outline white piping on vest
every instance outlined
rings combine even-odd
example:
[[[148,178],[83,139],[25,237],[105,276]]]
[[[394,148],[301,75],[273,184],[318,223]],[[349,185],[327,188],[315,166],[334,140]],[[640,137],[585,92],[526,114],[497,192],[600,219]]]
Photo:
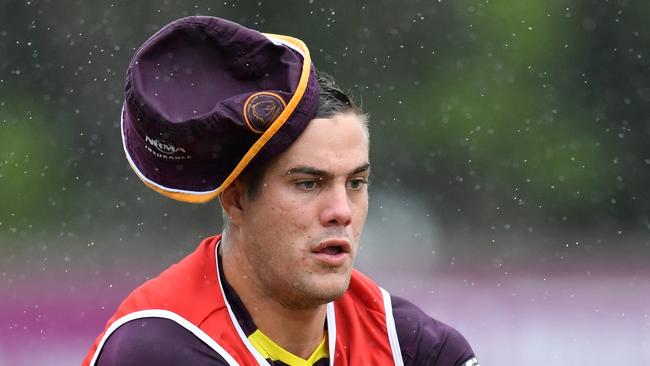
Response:
[[[387,291],[380,287],[383,299],[384,307],[384,311],[386,315],[386,323],[388,334],[390,344],[395,366],[404,366],[398,338],[394,319],[392,305],[390,295]]]
[[[330,362],[329,361],[330,366],[334,365],[335,354],[336,336],[336,326],[335,309],[334,304],[335,303],[331,302],[327,304],[327,312],[326,319],[327,323],[328,339],[328,345],[329,353],[328,355]]]
[[[171,320],[175,322],[191,332],[219,354],[230,366],[239,366],[235,359],[226,351],[213,339],[194,324],[177,314],[168,310],[158,309],[151,309],[149,310],[143,310],[130,313],[116,320],[105,332],[97,348],[89,365],[94,366],[105,343],[109,336],[122,325],[132,320],[144,318],[163,318]]]
[[[214,251],[215,259],[216,273],[219,283],[219,287],[223,298],[227,308],[230,319],[237,331],[240,338],[250,353],[254,356],[257,361],[259,365],[266,366],[271,366],[262,355],[257,350],[250,342],[245,334],[241,328],[238,321],[233,312],[224,292],[222,283],[219,272],[218,255],[219,242],[215,247],[215,253]]]

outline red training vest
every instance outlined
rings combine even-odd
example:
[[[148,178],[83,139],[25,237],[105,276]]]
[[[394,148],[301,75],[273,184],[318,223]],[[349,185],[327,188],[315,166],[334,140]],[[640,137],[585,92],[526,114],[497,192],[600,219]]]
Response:
[[[221,355],[231,365],[269,365],[248,341],[231,311],[221,288],[217,265],[216,248],[222,236],[218,235],[204,240],[193,253],[136,289],[123,301],[114,315],[107,323],[104,331],[97,338],[83,361],[82,366],[94,366],[105,341],[116,328],[130,320],[148,317],[164,317],[175,321],[193,333]],[[360,272],[353,270],[349,288],[343,296],[327,306],[328,332],[330,364],[337,366],[358,365],[403,365],[392,314],[389,294]]]

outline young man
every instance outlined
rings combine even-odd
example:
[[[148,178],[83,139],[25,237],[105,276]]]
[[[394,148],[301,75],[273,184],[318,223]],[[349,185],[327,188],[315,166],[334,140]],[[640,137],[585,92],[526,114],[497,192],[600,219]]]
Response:
[[[175,21],[158,32],[138,50],[129,68],[122,122],[124,146],[129,163],[145,184],[168,197],[189,202],[204,202],[219,196],[225,217],[224,234],[205,239],[192,254],[135,290],[126,298],[86,356],[83,365],[411,365],[466,366],[478,364],[469,345],[456,330],[427,316],[410,302],[389,294],[352,267],[368,208],[369,144],[366,118],[329,77],[316,74],[305,45],[297,39],[276,35],[265,35],[219,18],[191,17]]]

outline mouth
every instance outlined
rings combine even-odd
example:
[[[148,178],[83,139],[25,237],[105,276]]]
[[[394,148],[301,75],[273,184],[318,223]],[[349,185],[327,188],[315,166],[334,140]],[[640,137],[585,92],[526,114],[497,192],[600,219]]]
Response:
[[[347,240],[339,239],[329,240],[322,242],[312,250],[312,252],[316,258],[331,267],[337,267],[345,264],[350,254],[351,246]]]
[[[337,239],[335,240],[328,240],[320,243],[312,252],[318,254],[337,255],[350,252],[350,245],[348,241],[344,240]]]

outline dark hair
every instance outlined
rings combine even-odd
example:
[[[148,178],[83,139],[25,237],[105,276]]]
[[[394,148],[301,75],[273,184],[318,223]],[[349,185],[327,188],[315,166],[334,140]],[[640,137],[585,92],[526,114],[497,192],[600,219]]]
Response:
[[[319,86],[319,105],[316,113],[315,118],[328,118],[340,113],[355,113],[361,118],[365,129],[367,124],[367,117],[355,103],[350,96],[343,91],[336,83],[333,77],[326,73],[322,72],[316,71],[316,76]],[[269,165],[268,164],[254,164],[242,173],[241,179],[245,182],[249,199],[254,199],[259,192],[260,185],[265,172],[265,167]]]
[[[329,118],[336,114],[352,112],[359,115],[363,115],[361,111],[349,95],[342,91],[340,87],[336,83],[332,76],[323,72],[317,72],[316,76],[319,86],[319,104],[315,118]]]

